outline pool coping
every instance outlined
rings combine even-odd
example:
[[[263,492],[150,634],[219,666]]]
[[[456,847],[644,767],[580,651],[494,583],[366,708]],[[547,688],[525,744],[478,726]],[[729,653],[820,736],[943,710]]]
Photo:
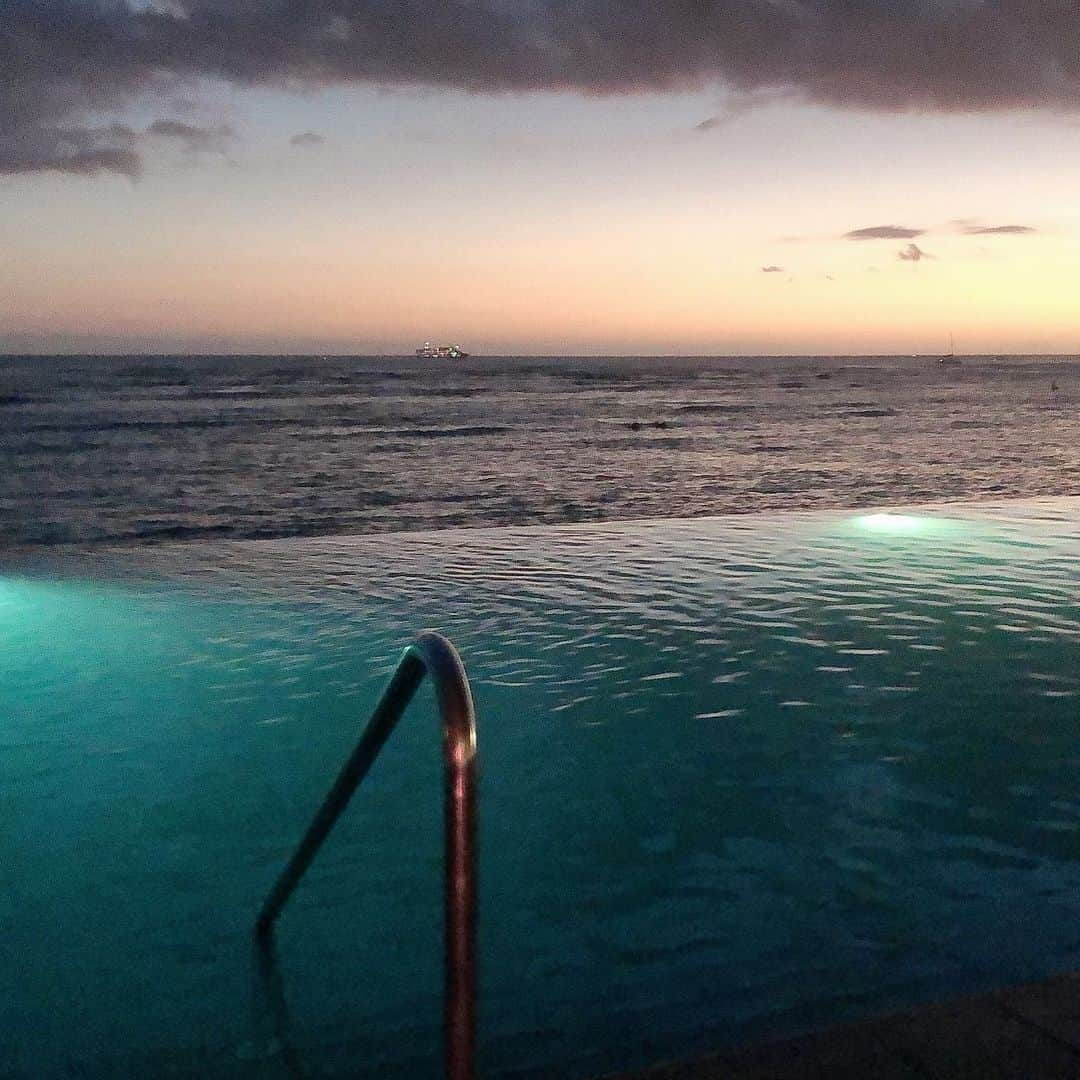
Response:
[[[1076,972],[978,995],[964,996],[776,1042],[737,1047],[695,1059],[658,1065],[633,1072],[607,1075],[604,1080],[820,1080],[1059,1080],[1080,1076],[1080,972]]]

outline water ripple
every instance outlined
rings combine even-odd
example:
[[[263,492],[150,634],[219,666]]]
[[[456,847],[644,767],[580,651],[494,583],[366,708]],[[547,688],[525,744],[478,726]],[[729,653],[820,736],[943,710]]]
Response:
[[[647,1019],[656,1057],[678,1056],[706,1031],[717,1043],[1076,967],[1080,960],[1080,807],[1075,790],[1080,612],[1080,499],[909,508],[887,515],[825,513],[201,544],[11,558],[0,582],[0,686],[6,719],[0,754],[5,794],[6,945],[24,972],[0,1006],[0,1020],[44,1076],[90,1060],[113,1044],[112,1074],[150,1069],[154,1047],[206,1042],[200,1072],[223,1077],[252,1036],[243,1009],[249,917],[337,767],[410,634],[428,624],[451,635],[467,660],[481,717],[485,1070],[491,1076],[598,1073],[638,1062],[622,1031]],[[286,982],[299,1047],[319,1066],[367,1075],[417,1075],[416,1057],[437,1058],[439,762],[429,697],[400,728],[282,927]],[[356,980],[357,963],[380,979]]]

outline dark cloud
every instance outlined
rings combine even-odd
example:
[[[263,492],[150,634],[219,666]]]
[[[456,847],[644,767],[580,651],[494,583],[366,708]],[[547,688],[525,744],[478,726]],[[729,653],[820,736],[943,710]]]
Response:
[[[59,133],[53,132],[41,151],[28,148],[0,160],[0,175],[13,175],[51,171],[76,175],[91,176],[105,172],[123,175],[135,180],[141,173],[141,159],[135,151],[113,146],[107,146],[81,150],[72,148]]]
[[[135,149],[138,134],[124,124],[114,124],[98,127],[81,127],[62,125],[32,127],[15,137],[8,135],[0,111],[0,176],[48,171],[87,176],[107,172],[125,175],[133,179],[141,173],[141,160]],[[4,96],[4,82],[0,76],[0,105]]]
[[[1035,235],[1038,231],[1035,227],[1022,225],[1001,225],[997,226],[963,225],[960,231],[966,235],[980,236],[991,235]]]
[[[926,230],[892,225],[884,225],[857,229],[844,234],[845,239],[858,241],[878,239],[912,239],[923,235]]]
[[[445,87],[470,92],[567,91],[591,94],[686,91],[716,85],[741,94],[784,93],[807,101],[855,109],[975,112],[1040,107],[1064,110],[1080,108],[1080,15],[1073,0],[668,0],[240,0],[4,0],[0,32],[0,168],[77,170],[94,159],[130,174],[133,150],[103,137],[91,118],[111,115],[139,96],[196,87],[207,78],[246,87],[313,88],[338,84]],[[80,130],[91,145],[79,147],[71,132]]]
[[[49,171],[74,175],[90,176],[102,173],[116,173],[136,180],[142,173],[140,147],[149,139],[166,139],[176,141],[187,152],[224,152],[233,131],[227,126],[203,127],[174,120],[156,120],[140,133],[126,125],[117,123],[99,127],[44,126],[34,129],[16,131],[15,136],[8,136],[0,121],[0,176]]]
[[[294,135],[289,139],[290,145],[297,146],[313,146],[325,143],[325,137],[315,132],[308,131]]]
[[[146,135],[176,140],[189,152],[224,152],[228,141],[233,137],[233,130],[227,125],[207,127],[169,119],[162,119],[153,122],[146,130]]]
[[[898,258],[902,261],[917,263],[927,259],[933,259],[933,256],[923,250],[916,243],[910,243],[898,253]]]
[[[777,265],[768,265],[761,268],[761,272],[768,274],[784,272],[784,268]]]

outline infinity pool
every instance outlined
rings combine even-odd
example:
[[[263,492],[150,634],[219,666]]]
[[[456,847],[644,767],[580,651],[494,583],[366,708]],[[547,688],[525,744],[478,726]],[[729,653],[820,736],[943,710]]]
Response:
[[[0,996],[0,1074],[18,1076],[284,1076],[300,1060],[312,1075],[438,1076],[441,941],[439,740],[429,689],[406,718],[283,917],[278,934],[286,1029],[253,971],[249,931],[259,903],[356,738],[369,709],[413,630],[435,626],[456,641],[473,679],[481,731],[481,1061],[485,1077],[586,1076],[752,1038],[789,1034],[898,1006],[1080,968],[1080,499],[870,513],[778,515],[613,526],[481,530],[344,539],[195,545],[7,564],[0,578],[0,904],[5,991]]]

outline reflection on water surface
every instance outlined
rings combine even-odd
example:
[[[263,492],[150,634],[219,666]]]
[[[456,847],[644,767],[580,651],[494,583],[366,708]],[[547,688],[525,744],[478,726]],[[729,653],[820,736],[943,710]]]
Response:
[[[583,1075],[1077,967],[1080,948],[1080,804],[1076,797],[1080,687],[1080,500],[1049,500],[992,506],[729,518],[681,522],[183,546],[7,566],[0,582],[0,766],[3,783],[3,961],[19,975],[0,1002],[0,1068],[18,1076],[155,1074],[170,1062],[180,1073],[281,1075],[252,979],[249,931],[258,903],[346,754],[402,645],[416,628],[434,625],[454,638],[471,670],[481,723],[482,1058],[487,1075]],[[401,1077],[437,1074],[439,1007],[439,746],[428,696],[403,724],[283,919],[278,943],[294,1053],[313,1071]]]

